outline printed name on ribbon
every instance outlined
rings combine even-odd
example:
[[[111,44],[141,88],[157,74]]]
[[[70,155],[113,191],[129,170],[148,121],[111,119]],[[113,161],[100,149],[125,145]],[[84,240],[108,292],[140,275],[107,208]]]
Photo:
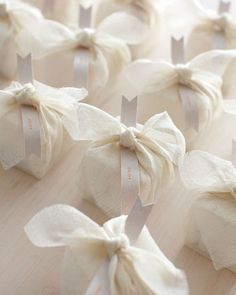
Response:
[[[153,204],[143,207],[139,194],[140,188],[140,179],[138,161],[135,151],[129,150],[129,148],[121,146],[121,205],[122,215],[127,210],[128,215],[125,226],[125,232],[131,242],[135,243],[141,233],[144,226],[153,206]],[[107,257],[91,282],[85,295],[109,295],[109,284],[108,275],[109,261]],[[121,122],[129,128],[136,128],[137,108],[137,97],[136,97],[130,101],[123,97],[122,96],[121,117]]]
[[[215,26],[215,31],[213,37],[213,49],[225,49],[226,47],[226,38],[224,30],[218,25]],[[230,1],[226,2],[222,0],[220,0],[218,8],[218,12],[219,18],[223,17],[224,12],[225,13],[228,13],[230,10],[231,3]]]
[[[194,129],[198,132],[199,130],[199,111],[197,103],[197,101],[195,98],[195,92],[190,88],[184,85],[179,84],[178,86],[178,90],[181,103],[182,103],[185,114],[185,119],[188,124]],[[173,37],[171,37],[171,50],[172,62],[174,65],[183,64],[185,63],[184,44],[184,37],[183,37],[178,40]]]
[[[33,106],[27,105],[21,105],[21,113],[23,133],[25,146],[25,157],[29,157],[32,153],[40,158],[41,156],[41,142],[40,125],[40,121],[38,112]],[[21,84],[32,83],[33,85],[32,63],[31,54],[23,58],[17,54],[17,72],[18,80]]]
[[[121,194],[122,210],[122,214],[128,214],[126,222],[125,231],[131,242],[136,242],[144,226],[153,206],[153,205],[143,207],[139,196],[140,194],[140,174],[137,155],[136,155],[135,151],[131,150],[128,148],[121,146]],[[121,122],[130,128],[136,128],[137,114],[137,108],[138,98],[136,97],[129,101],[123,95],[122,99],[121,114]]]
[[[74,60],[74,69],[75,81],[75,85],[80,88],[84,88],[88,89],[89,72],[91,57],[90,49],[88,48],[82,48],[82,47],[77,49]],[[91,27],[91,21],[92,7],[90,7],[86,9],[81,6],[83,5],[79,5],[79,27],[80,29],[89,28]]]
[[[130,209],[134,204],[136,199],[139,194],[140,188],[139,189],[140,184],[138,162],[137,157],[135,151],[125,147],[121,143],[121,214],[128,214]],[[121,122],[125,125],[130,128],[136,128],[137,106],[137,97],[136,97],[130,101],[123,97],[122,96],[121,117]],[[127,136],[130,134],[124,134],[120,138]]]

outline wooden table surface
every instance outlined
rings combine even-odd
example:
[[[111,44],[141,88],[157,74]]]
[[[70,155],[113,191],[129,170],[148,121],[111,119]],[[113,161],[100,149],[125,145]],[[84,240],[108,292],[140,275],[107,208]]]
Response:
[[[77,146],[64,157],[43,179],[39,181],[16,169],[5,171],[0,168],[0,295],[59,295],[59,283],[60,265],[64,252],[63,248],[44,249],[34,247],[28,240],[23,229],[25,224],[40,210],[53,204],[63,203],[77,207],[101,224],[106,220],[105,215],[87,203],[83,202],[77,192],[76,173],[86,146]],[[172,213],[181,208],[181,193],[179,193],[174,202],[170,203],[170,198],[163,195],[153,210],[148,221],[148,227],[152,235],[162,250],[175,264],[186,272],[190,288],[190,295],[236,295],[236,274],[227,270],[215,271],[211,261],[186,247],[182,247],[181,238],[175,240],[177,235],[181,234],[181,230],[177,228],[175,236],[175,221],[166,228],[165,221],[171,219]],[[207,0],[209,6],[215,7],[215,0]]]
[[[76,173],[84,151],[86,146],[75,146],[71,152],[48,173],[46,177],[39,181],[16,169],[7,171],[0,170],[0,294],[9,295],[58,295],[59,291],[58,287],[60,268],[60,263],[62,259],[64,249],[57,248],[49,249],[36,248],[27,239],[23,229],[24,225],[40,210],[50,205],[60,203],[70,204],[80,209],[101,224],[107,219],[103,214],[87,203],[83,202],[77,192]],[[187,248],[180,248],[180,242],[175,243],[174,228],[165,228],[165,222],[166,218],[171,218],[171,210],[178,210],[181,206],[182,200],[177,198],[171,206],[167,197],[160,199],[154,209],[148,221],[148,226],[152,235],[166,255],[179,267],[186,271],[190,286],[190,295],[231,295],[236,294],[236,275],[227,270],[215,271],[211,262],[207,259],[199,255]],[[176,236],[178,233],[178,229],[176,229]]]

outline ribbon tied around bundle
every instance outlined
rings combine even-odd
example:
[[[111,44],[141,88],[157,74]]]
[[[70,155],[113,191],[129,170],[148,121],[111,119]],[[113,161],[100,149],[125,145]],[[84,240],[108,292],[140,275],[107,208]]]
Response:
[[[139,125],[136,127],[128,127],[113,117],[99,109],[80,103],[78,114],[79,122],[79,131],[78,135],[81,140],[87,140],[91,141],[91,147],[93,148],[112,145],[114,149],[114,154],[121,151],[116,147],[125,147],[136,154],[139,166],[145,171],[145,173],[153,185],[148,188],[148,196],[145,198],[141,197],[143,205],[153,204],[155,201],[157,188],[160,184],[162,178],[162,174],[167,173],[170,177],[174,172],[174,167],[183,157],[185,149],[185,141],[181,132],[178,130],[169,117],[167,113],[163,113],[155,115],[148,120],[143,126]]]
[[[180,98],[181,86],[184,86],[182,93],[186,93],[186,98],[180,100],[183,104],[183,108],[186,115],[186,121],[196,130],[201,131],[203,127],[208,125],[224,111],[226,111],[226,104],[222,98],[222,78],[224,74],[236,58],[236,54],[234,50],[214,50],[209,52],[203,53],[193,59],[187,63],[180,63],[175,64],[164,61],[157,61],[145,60],[135,61],[125,68],[124,76],[127,82],[124,85],[123,93],[129,93],[129,88],[132,87],[132,92],[138,95],[145,95],[164,92],[171,88],[176,89]],[[189,114],[189,120],[194,119],[193,112],[198,112],[199,121],[199,126],[192,121],[187,121],[187,114]],[[183,103],[187,102],[188,106]],[[190,101],[192,105],[188,105]]]
[[[171,33],[178,37],[180,31],[184,35],[188,34],[189,27],[194,31],[196,30],[196,37],[190,42],[202,42],[204,41],[195,39],[202,35],[198,33],[209,34],[210,31],[211,36],[205,35],[209,38],[213,37],[212,42],[212,48],[208,49],[226,49],[235,48],[236,30],[236,23],[233,18],[229,13],[231,1],[227,1],[219,0],[219,4],[218,11],[214,11],[206,8],[202,5],[200,1],[190,0],[174,0],[168,7],[167,12],[167,16],[171,29]],[[181,12],[181,16],[176,12],[177,8]],[[181,21],[178,20],[181,18]]]
[[[14,135],[15,131],[17,136],[21,136],[22,132],[20,125],[24,127],[23,117],[17,115],[22,105],[25,106],[33,107],[37,110],[39,118],[39,130],[35,130],[35,132],[40,132],[41,145],[50,149],[52,148],[53,144],[52,140],[55,140],[55,134],[57,129],[58,131],[57,136],[62,133],[58,130],[66,129],[72,139],[77,140],[76,127],[77,129],[77,114],[78,102],[86,97],[87,93],[86,89],[80,89],[66,88],[56,89],[34,81],[34,85],[30,83],[22,84],[18,82],[14,82],[7,88],[0,91],[0,103],[1,107],[0,112],[0,131],[3,141],[0,150],[0,161],[5,169],[8,169],[18,164],[28,156],[25,150],[24,143],[21,138],[16,146],[14,142]],[[29,116],[27,119],[27,125],[34,133],[34,125],[37,123]],[[50,155],[48,150],[42,159],[43,160]],[[56,131],[52,137],[52,130]],[[35,139],[35,135],[32,133],[33,138]],[[5,132],[9,129],[8,133]]]
[[[25,227],[25,231],[28,237],[33,244],[39,247],[50,247],[67,246],[67,253],[65,256],[63,265],[61,291],[63,295],[68,295],[85,294],[91,280],[96,273],[101,264],[108,258],[109,294],[114,295],[138,294],[141,295],[155,295],[159,294],[166,295],[172,294],[183,295],[187,295],[187,286],[184,274],[173,265],[164,255],[152,239],[146,227],[144,227],[138,240],[135,244],[131,244],[128,237],[124,231],[126,217],[122,216],[108,221],[101,227],[89,218],[74,208],[66,205],[56,205],[45,209],[38,213]],[[102,287],[103,282],[101,278],[100,283]]]
[[[31,52],[33,58],[38,59],[54,53],[69,50],[76,50],[80,47],[87,48],[91,51],[91,66],[93,73],[93,87],[96,88],[104,87],[110,78],[116,77],[124,66],[130,62],[131,58],[130,50],[126,44],[126,42],[121,39],[115,37],[105,30],[114,28],[113,21],[107,20],[101,23],[99,27],[95,29],[88,28],[70,29],[59,23],[48,20],[42,20],[33,26],[31,31],[23,31],[17,36],[17,40],[23,45],[19,49],[20,54],[24,56]],[[113,66],[115,60],[115,67]]]

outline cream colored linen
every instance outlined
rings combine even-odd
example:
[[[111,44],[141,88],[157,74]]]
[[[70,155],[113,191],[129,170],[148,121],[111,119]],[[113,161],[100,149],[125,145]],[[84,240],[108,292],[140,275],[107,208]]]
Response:
[[[18,82],[12,82],[10,86],[5,89],[0,91],[0,161],[4,169],[9,169],[16,166],[40,179],[56,161],[61,158],[64,152],[68,150],[78,138],[77,137],[78,114],[77,113],[79,103],[87,94],[86,89],[66,88],[56,89],[40,83],[34,80],[34,85],[28,84],[23,85]],[[26,157],[25,153],[21,114],[21,106],[26,105],[35,107],[39,114],[41,141],[41,159],[33,154]]]
[[[21,41],[17,39],[17,34],[23,30],[29,30],[34,23],[43,18],[42,14],[38,9],[31,6],[20,1],[5,1],[1,0],[0,3],[0,75],[4,78],[13,79],[16,73],[16,54],[19,47],[23,47],[25,45],[18,43]],[[3,6],[4,2],[6,6],[6,10]]]
[[[183,136],[170,119],[167,113],[156,114],[147,121],[143,126],[141,125],[136,128],[128,128],[113,117],[101,110],[85,104],[80,104],[78,116],[79,120],[79,131],[78,135],[80,139],[91,140],[91,145],[84,157],[78,172],[78,194],[82,196],[86,199],[94,203],[110,216],[115,216],[120,215],[120,210],[121,200],[120,196],[121,190],[121,168],[120,157],[121,147],[125,147],[136,153],[138,160],[141,181],[140,194],[143,204],[147,205],[155,202],[160,187],[169,180],[170,176],[174,175],[174,167],[179,164],[185,152],[185,141]]]
[[[63,264],[61,283],[61,295],[76,295],[85,293],[91,281],[104,261],[108,258],[108,264],[109,294],[114,295],[131,295],[135,294],[140,295],[188,295],[188,289],[184,273],[176,268],[164,255],[155,243],[146,227],[142,231],[137,241],[133,245],[125,233],[125,228],[126,216],[122,216],[110,220],[102,226],[100,226],[79,211],[72,207],[64,205],[56,205],[45,209],[40,212],[24,227],[27,235],[33,244],[39,247],[53,247],[66,246],[66,252]]]
[[[125,95],[131,97],[138,95],[139,99],[138,121],[142,123],[156,113],[159,112],[167,111],[170,116],[176,125],[183,133],[188,144],[197,138],[197,136],[225,111],[225,105],[222,95],[222,78],[226,70],[230,68],[232,75],[235,68],[233,66],[236,55],[236,50],[227,51],[215,50],[200,55],[196,57],[188,63],[175,65],[165,61],[159,60],[155,61],[149,60],[138,60],[129,65],[126,69],[124,73],[121,86]],[[190,92],[188,99],[193,106],[198,114],[198,133],[189,123],[186,119],[187,112],[181,99],[180,92],[183,86]]]
[[[183,165],[180,170],[182,179],[189,192],[189,197],[194,193],[199,194],[193,205],[190,216],[190,220],[186,243],[201,253],[209,257],[213,262],[216,269],[220,269],[226,267],[234,271],[236,270],[236,257],[235,244],[236,222],[235,214],[236,212],[236,206],[235,202],[236,198],[236,170],[232,163],[215,156],[206,152],[196,150],[186,155]]]
[[[107,30],[113,35],[125,39],[130,46],[132,53],[134,59],[147,56],[158,42],[162,23],[162,8],[155,1],[149,0],[132,0],[128,1],[124,0],[103,0],[98,2],[94,5],[93,24],[95,27],[100,26],[100,23],[106,21],[106,19],[113,20],[113,27],[107,27]]]
[[[43,20],[33,27],[31,33],[24,31],[17,37],[21,44],[25,44],[21,48],[20,52],[24,57],[28,52],[32,52],[33,58],[40,59],[47,56],[57,53],[62,53],[61,57],[55,56],[58,58],[54,64],[53,76],[48,78],[47,84],[54,80],[54,76],[60,75],[63,78],[61,84],[66,85],[71,85],[71,81],[67,81],[71,74],[63,75],[64,71],[64,63],[66,58],[71,54],[70,58],[65,62],[69,62],[71,72],[73,73],[73,64],[74,58],[77,53],[79,48],[87,48],[90,50],[91,58],[88,81],[88,89],[89,95],[87,99],[88,102],[99,106],[103,100],[108,99],[107,91],[110,94],[115,87],[120,74],[123,69],[130,61],[131,57],[129,49],[125,42],[108,34],[103,32],[105,27],[110,26],[109,22],[105,24],[101,24],[101,28],[93,29],[70,29],[54,21],[47,20]],[[50,66],[50,62],[46,62],[43,74]]]

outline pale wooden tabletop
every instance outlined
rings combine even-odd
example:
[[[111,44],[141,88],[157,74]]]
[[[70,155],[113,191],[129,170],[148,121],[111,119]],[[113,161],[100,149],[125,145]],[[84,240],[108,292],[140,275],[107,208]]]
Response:
[[[62,203],[70,204],[80,209],[100,223],[103,223],[106,219],[104,215],[87,203],[81,202],[77,192],[76,174],[85,146],[78,145],[40,181],[39,181],[16,169],[7,171],[0,170],[0,294],[9,295],[59,295],[59,283],[60,263],[62,259],[64,249],[43,249],[34,247],[27,239],[23,229],[24,225],[31,219],[33,215],[43,208],[53,204]],[[175,262],[177,266],[185,270],[187,274],[190,286],[190,295],[231,295],[236,294],[236,275],[227,270],[215,271],[210,261],[187,248],[179,249],[180,245],[175,242],[175,237],[173,229],[164,227],[166,218],[171,218],[171,210],[178,210],[177,206],[181,207],[181,200],[176,199],[175,204],[169,205],[167,196],[159,200],[152,213],[148,221],[148,226],[153,236],[166,255]],[[176,229],[176,236],[178,233],[178,229]]]
[[[63,203],[72,205],[80,209],[101,224],[107,219],[103,214],[89,204],[81,202],[81,197],[77,194],[76,173],[86,146],[77,145],[72,151],[65,156],[43,179],[39,181],[16,169],[5,171],[0,168],[0,295],[59,295],[59,284],[60,264],[63,256],[64,248],[42,249],[34,247],[28,240],[23,229],[25,224],[40,210],[53,204]],[[215,271],[210,260],[185,247],[181,248],[180,238],[175,244],[174,225],[173,220],[173,228],[165,228],[166,218],[171,219],[171,210],[178,210],[181,206],[181,193],[176,198],[174,203],[170,205],[168,197],[163,196],[154,208],[148,221],[148,228],[162,250],[175,264],[186,272],[190,288],[190,295],[236,295],[236,274],[227,270]],[[215,0],[208,0],[210,6],[214,6]]]

